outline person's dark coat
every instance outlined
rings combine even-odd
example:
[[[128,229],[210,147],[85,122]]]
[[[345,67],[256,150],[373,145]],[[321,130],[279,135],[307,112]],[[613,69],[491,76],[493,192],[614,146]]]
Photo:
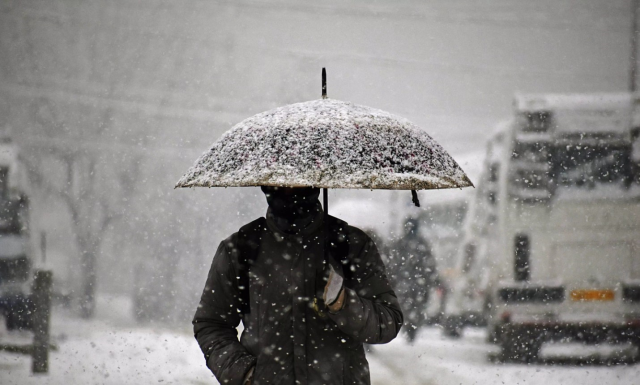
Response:
[[[255,366],[252,384],[370,384],[370,377],[362,343],[374,344],[387,343],[396,337],[403,322],[403,317],[395,295],[385,274],[385,269],[374,243],[359,229],[347,225],[346,232],[349,246],[348,265],[343,267],[352,272],[345,274],[345,307],[334,314],[326,313],[321,317],[313,308],[314,298],[321,298],[324,285],[323,243],[324,237],[322,213],[298,235],[287,234],[280,230],[270,215],[255,222],[263,226],[258,254],[249,272],[249,312],[243,315],[240,311],[241,294],[238,285],[239,270],[238,233],[232,235],[221,243],[215,255],[201,299],[193,321],[195,336],[205,356],[207,365],[221,384],[240,385],[251,367]],[[239,342],[236,328],[242,320],[244,328]]]

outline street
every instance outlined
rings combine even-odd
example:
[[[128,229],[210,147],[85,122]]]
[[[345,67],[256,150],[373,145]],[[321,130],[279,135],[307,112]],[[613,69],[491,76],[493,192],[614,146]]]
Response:
[[[445,339],[437,328],[429,328],[423,332],[412,347],[402,340],[393,341],[389,345],[375,348],[375,353],[369,356],[373,383],[378,385],[394,383],[403,384],[435,384],[439,385],[458,384],[569,384],[635,384],[640,373],[640,365],[569,365],[561,363],[537,364],[501,364],[491,362],[489,357],[498,352],[498,348],[485,342],[485,334],[483,329],[467,330],[460,340]],[[592,348],[571,345],[566,348],[553,346],[548,349],[543,349],[543,357],[548,351],[548,357],[558,358],[549,361],[555,362],[583,351],[592,352],[606,355],[610,353],[604,347]]]
[[[56,309],[53,316],[52,335],[59,350],[50,353],[50,374],[34,376],[30,372],[30,358],[0,352],[0,383],[13,385],[48,384],[52,385],[73,384],[216,384],[215,380],[204,364],[202,355],[187,325],[179,330],[158,326],[137,326],[130,317],[131,301],[116,297],[99,297],[97,320],[85,321],[67,315],[63,309]],[[436,327],[430,327],[420,333],[415,345],[409,346],[402,335],[387,345],[375,346],[368,355],[373,385],[398,384],[408,385],[523,384],[547,385],[554,384],[614,384],[619,385],[636,384],[640,371],[640,365],[600,365],[537,364],[533,365],[492,363],[487,357],[498,349],[485,342],[483,329],[468,329],[460,340],[445,339]],[[582,351],[611,354],[606,348],[584,348],[569,346],[543,349],[543,356],[552,354],[567,355]],[[0,337],[1,342],[28,342],[29,334],[15,334],[1,330]]]

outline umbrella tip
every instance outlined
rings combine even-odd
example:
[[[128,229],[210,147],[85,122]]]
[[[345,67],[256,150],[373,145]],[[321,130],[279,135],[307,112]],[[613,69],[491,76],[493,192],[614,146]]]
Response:
[[[322,99],[327,99],[327,94],[326,75],[326,70],[323,66],[322,71]]]

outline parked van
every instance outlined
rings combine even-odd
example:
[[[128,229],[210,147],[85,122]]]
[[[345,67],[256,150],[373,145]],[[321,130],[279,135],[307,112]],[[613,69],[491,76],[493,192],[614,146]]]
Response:
[[[514,119],[501,126],[489,141],[483,172],[465,224],[465,240],[458,259],[456,280],[447,304],[445,330],[450,335],[458,334],[463,326],[474,322],[487,323],[490,337],[502,346],[503,357],[527,361],[536,358],[544,341],[577,340],[589,343],[630,341],[640,346],[640,195],[639,158],[640,96],[629,94],[570,95],[520,95],[514,99]]]

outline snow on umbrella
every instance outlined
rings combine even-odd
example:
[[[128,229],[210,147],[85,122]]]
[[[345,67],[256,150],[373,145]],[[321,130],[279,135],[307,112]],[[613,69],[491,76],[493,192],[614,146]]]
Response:
[[[221,137],[177,183],[175,187],[218,187],[263,186],[417,190],[467,187],[472,185],[468,177],[448,153],[426,133],[407,120],[380,110],[332,99],[321,99],[281,107],[255,115],[239,123]]]

